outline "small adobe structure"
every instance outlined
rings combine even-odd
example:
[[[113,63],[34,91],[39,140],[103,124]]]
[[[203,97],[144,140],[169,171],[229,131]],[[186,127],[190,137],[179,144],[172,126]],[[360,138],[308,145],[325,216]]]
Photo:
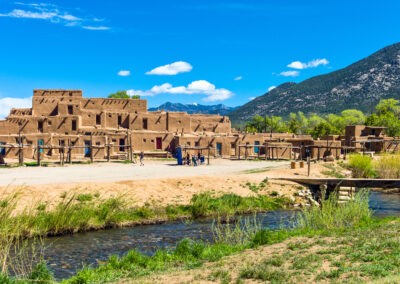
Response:
[[[56,160],[65,155],[71,160],[81,161],[89,158],[98,160],[125,159],[134,153],[144,151],[146,155],[161,156],[174,155],[179,147],[192,155],[206,148],[211,156],[228,158],[239,157],[261,156],[266,159],[291,159],[304,158],[309,152],[311,157],[321,159],[328,155],[340,156],[344,139],[336,137],[327,137],[323,140],[314,140],[310,135],[297,135],[286,133],[244,133],[231,128],[231,123],[228,116],[196,114],[181,112],[147,111],[147,100],[141,99],[92,98],[84,98],[81,90],[34,89],[32,99],[32,108],[20,109],[13,108],[5,120],[0,121],[0,159],[29,159]]]

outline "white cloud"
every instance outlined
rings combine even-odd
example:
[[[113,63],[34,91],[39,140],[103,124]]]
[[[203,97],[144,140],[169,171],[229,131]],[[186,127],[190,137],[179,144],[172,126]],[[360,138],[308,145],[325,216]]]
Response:
[[[239,76],[233,79],[237,81],[238,80],[242,80],[243,77],[241,76]]]
[[[0,13],[0,17],[20,18],[29,19],[35,19],[48,21],[52,23],[59,23],[69,27],[75,26],[79,26],[85,29],[94,30],[106,30],[110,29],[109,27],[101,26],[100,27],[96,26],[83,25],[84,22],[97,22],[98,18],[84,18],[73,15],[65,11],[63,11],[57,6],[52,4],[42,3],[32,3],[28,4],[26,3],[16,2],[15,5],[26,6],[26,8],[22,9],[14,9],[10,12],[6,13]]]
[[[303,69],[312,68],[316,67],[320,65],[325,65],[329,64],[329,61],[325,58],[321,59],[315,59],[306,63],[304,63],[300,61],[294,61],[287,65],[287,67],[297,69]]]
[[[129,76],[130,75],[130,71],[128,70],[122,70],[118,72],[118,75],[121,76]]]
[[[279,74],[279,75],[287,77],[295,77],[299,75],[300,74],[299,71],[284,71]]]
[[[11,109],[12,108],[30,108],[31,106],[32,100],[31,96],[30,98],[14,98],[6,97],[4,98],[0,98],[0,119],[3,119],[8,116]]]
[[[178,61],[173,63],[158,67],[152,70],[145,73],[147,75],[175,75],[179,73],[189,72],[191,71],[193,67],[188,63],[183,61]]]
[[[276,88],[276,86],[272,86],[268,88],[268,92]]]
[[[102,26],[82,26],[83,29],[92,30],[110,30],[110,27]]]
[[[181,86],[173,87],[170,83],[166,83],[159,85],[154,86],[149,90],[144,91],[140,90],[128,90],[128,95],[153,96],[164,93],[169,94],[185,94],[189,95],[194,94],[201,94],[207,96],[202,100],[208,102],[225,100],[233,96],[232,92],[226,89],[222,88],[218,89],[212,84],[205,80],[199,80],[192,82],[186,86]]]
[[[252,100],[253,100],[257,97],[250,97],[247,99]]]

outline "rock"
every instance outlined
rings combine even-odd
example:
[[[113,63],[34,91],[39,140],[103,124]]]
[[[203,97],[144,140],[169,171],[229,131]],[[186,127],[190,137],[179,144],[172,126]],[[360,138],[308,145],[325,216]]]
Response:
[[[327,155],[324,159],[325,162],[334,162],[335,160],[334,156],[332,155],[328,156]]]

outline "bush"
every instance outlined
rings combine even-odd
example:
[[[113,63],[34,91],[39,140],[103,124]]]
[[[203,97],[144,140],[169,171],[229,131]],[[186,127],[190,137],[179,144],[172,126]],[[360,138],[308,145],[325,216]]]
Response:
[[[33,268],[29,278],[31,280],[36,280],[33,282],[40,282],[38,283],[45,282],[50,282],[53,280],[54,280],[53,274],[49,269],[44,261],[40,262]]]
[[[338,196],[336,191],[331,193],[328,199],[321,201],[321,206],[314,206],[305,209],[296,217],[297,228],[310,231],[321,230],[331,230],[352,227],[358,227],[371,221],[372,212],[369,208],[369,197],[368,199],[369,191],[367,190],[361,190],[355,194],[354,199],[348,201],[344,204],[337,204]]]
[[[353,155],[351,155],[349,161],[349,166],[352,171],[352,176],[356,178],[367,178],[376,176],[376,175],[373,169],[372,162],[372,157],[363,155],[357,154]]]
[[[391,154],[393,155],[385,155],[381,157],[377,160],[373,162],[373,165],[376,172],[380,179],[381,178],[391,178],[396,179],[400,178],[400,155],[395,155]]]

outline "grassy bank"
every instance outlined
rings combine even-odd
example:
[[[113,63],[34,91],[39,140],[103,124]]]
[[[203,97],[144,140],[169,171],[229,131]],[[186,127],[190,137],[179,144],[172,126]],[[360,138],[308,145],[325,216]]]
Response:
[[[365,155],[355,154],[351,155],[348,164],[344,164],[344,166],[349,168],[352,172],[352,176],[358,178],[371,178],[392,179],[396,179],[400,178],[400,153],[388,153],[379,156],[373,159],[369,156]]]
[[[249,222],[245,226],[217,224],[214,228],[215,238],[213,244],[185,239],[178,243],[174,250],[159,250],[152,256],[147,256],[135,251],[131,251],[123,257],[112,256],[107,263],[96,268],[87,267],[63,283],[98,283],[124,281],[134,281],[150,283],[159,282],[198,282],[202,280],[215,281],[222,283],[240,283],[248,281],[267,281],[272,283],[343,282],[355,282],[378,281],[384,279],[394,279],[400,275],[400,268],[398,257],[400,250],[400,240],[398,236],[400,229],[400,221],[396,218],[379,219],[371,217],[372,212],[368,208],[368,192],[357,192],[355,199],[344,205],[337,205],[334,194],[319,207],[313,207],[300,213],[296,220],[297,228],[289,230],[285,229],[273,230],[260,228],[258,224]],[[216,199],[206,203],[213,204],[202,212],[206,212],[221,203]],[[207,196],[192,199],[193,206]],[[45,268],[43,275],[47,276]]]
[[[107,199],[103,199],[97,194],[64,194],[60,202],[50,207],[47,203],[36,203],[14,217],[12,212],[18,205],[18,194],[10,196],[0,201],[0,213],[3,217],[0,226],[0,232],[6,235],[8,233],[24,237],[56,235],[106,228],[172,220],[179,218],[196,218],[208,216],[225,216],[284,208],[291,203],[287,198],[262,195],[243,197],[233,194],[226,194],[216,197],[211,191],[194,195],[189,204],[161,206],[154,202],[143,206],[134,206],[134,202],[121,196]]]

